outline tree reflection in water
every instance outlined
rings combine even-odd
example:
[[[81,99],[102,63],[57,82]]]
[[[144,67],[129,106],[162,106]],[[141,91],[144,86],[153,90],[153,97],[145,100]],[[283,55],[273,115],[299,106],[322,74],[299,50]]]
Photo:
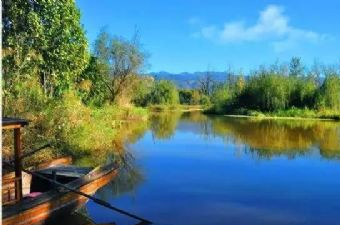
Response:
[[[281,156],[292,158],[303,155],[316,155],[323,158],[332,159],[340,159],[340,123],[332,121],[302,120],[275,120],[243,118],[234,118],[223,116],[208,116],[198,112],[186,113],[170,112],[152,114],[147,122],[143,123],[139,122],[131,123],[127,123],[120,133],[114,138],[113,143],[114,151],[99,151],[85,159],[78,160],[87,165],[100,164],[110,161],[118,161],[122,166],[118,177],[108,185],[97,192],[97,196],[105,201],[126,194],[134,194],[137,189],[142,185],[144,178],[141,168],[138,167],[134,155],[127,147],[143,138],[147,133],[151,134],[154,140],[168,140],[171,144],[176,146],[176,142],[171,142],[172,138],[176,141],[175,135],[185,135],[185,131],[203,138],[209,149],[209,144],[212,144],[211,151],[214,151],[214,142],[222,139],[226,146],[226,149],[233,150],[237,154],[245,154],[264,159],[270,159],[277,156]]]
[[[332,121],[300,120],[263,120],[242,118],[212,117],[212,127],[213,133],[224,138],[231,137],[235,143],[243,143],[249,146],[248,150],[262,157],[271,158],[269,157],[280,155],[285,155],[289,157],[293,157],[300,154],[306,154],[314,149],[319,149],[320,155],[326,158],[340,158],[340,124]]]
[[[149,122],[150,120],[149,127],[151,131],[155,139],[167,139],[171,138],[174,134],[177,126],[181,118],[182,113],[177,111],[170,111],[168,112],[160,112],[151,114],[150,117]]]
[[[251,154],[264,159],[270,159],[271,157],[283,155],[289,158],[293,158],[299,155],[311,154],[316,151],[324,158],[333,158],[340,159],[340,123],[332,121],[304,120],[277,120],[246,118],[234,118],[223,116],[208,116],[198,112],[185,113],[177,112],[163,112],[151,114],[148,122],[142,123],[138,122],[134,123],[127,123],[113,141],[114,151],[98,152],[89,156],[81,158],[77,163],[83,165],[96,165],[110,162],[111,161],[118,161],[122,166],[119,176],[105,188],[97,192],[105,199],[109,196],[115,196],[132,191],[143,182],[143,176],[140,169],[136,165],[134,157],[127,149],[128,144],[137,142],[149,130],[155,139],[170,139],[179,130],[189,131],[201,136],[213,142],[215,138],[222,138],[226,144],[231,142],[237,146],[236,152],[242,152],[246,154]]]
[[[217,137],[224,139],[226,143],[231,141],[247,153],[255,154],[263,158],[268,158],[275,156],[283,155],[290,157],[309,153],[314,150],[318,150],[321,156],[325,158],[340,158],[340,123],[332,121],[308,120],[294,120],[280,119],[274,120],[268,119],[246,118],[235,118],[224,116],[208,116],[198,112],[181,113],[179,112],[165,112],[152,114],[150,118],[149,127],[155,139],[170,139],[175,133],[177,129],[190,131],[209,139]]]

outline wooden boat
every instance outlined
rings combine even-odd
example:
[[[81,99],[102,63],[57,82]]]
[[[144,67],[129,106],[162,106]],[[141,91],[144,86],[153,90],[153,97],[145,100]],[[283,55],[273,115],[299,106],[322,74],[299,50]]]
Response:
[[[64,189],[55,186],[53,182],[50,182],[41,178],[33,176],[31,183],[31,194],[37,195],[35,196],[25,197],[15,204],[3,206],[2,216],[3,214],[2,223],[4,225],[31,225],[44,224],[56,217],[60,215],[69,213],[79,208],[89,200],[86,197]],[[97,190],[105,185],[113,179],[117,175],[118,171],[116,164],[109,164],[109,165],[98,167],[92,170],[89,168],[81,168],[73,166],[62,166],[52,167],[38,171],[39,174],[47,178],[52,178],[61,183],[74,190],[80,191],[89,195],[93,195]]]
[[[13,172],[8,172],[10,173],[3,174],[2,177],[2,204],[5,205],[11,203],[15,198],[15,194],[13,191],[15,188],[15,182],[13,182],[15,179],[15,173]],[[72,161],[72,157],[66,157],[63,157],[51,160],[47,162],[41,163],[36,166],[28,168],[30,171],[34,171],[48,168],[52,167],[63,166],[71,165]],[[21,178],[22,182],[22,195],[26,195],[30,193],[30,189],[32,176],[28,173],[22,172]]]
[[[64,156],[66,157],[62,157],[51,160],[47,162],[41,163],[34,168],[35,169],[44,169],[49,167],[67,165],[71,165],[72,163],[72,157],[68,156]]]

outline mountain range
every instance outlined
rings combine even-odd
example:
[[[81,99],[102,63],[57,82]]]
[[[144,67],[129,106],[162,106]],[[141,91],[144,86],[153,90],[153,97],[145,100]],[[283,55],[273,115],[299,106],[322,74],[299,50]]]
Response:
[[[227,77],[227,72],[210,72],[212,71],[206,72],[195,72],[191,73],[187,72],[179,73],[170,73],[165,71],[162,71],[158,72],[151,72],[149,75],[153,76],[155,80],[160,80],[164,79],[165,80],[169,80],[175,83],[178,88],[196,88],[198,85],[198,80],[205,76],[208,72],[211,75],[212,79],[218,82],[222,82],[226,81]]]

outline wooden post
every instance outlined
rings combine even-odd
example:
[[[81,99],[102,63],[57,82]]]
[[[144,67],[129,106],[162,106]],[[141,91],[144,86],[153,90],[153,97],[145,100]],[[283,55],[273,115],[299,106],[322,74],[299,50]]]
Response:
[[[21,200],[22,198],[22,166],[21,153],[22,155],[21,149],[22,151],[21,135],[20,128],[15,128],[14,131],[14,150],[15,174],[16,179],[17,179],[15,183],[15,199],[17,200]]]

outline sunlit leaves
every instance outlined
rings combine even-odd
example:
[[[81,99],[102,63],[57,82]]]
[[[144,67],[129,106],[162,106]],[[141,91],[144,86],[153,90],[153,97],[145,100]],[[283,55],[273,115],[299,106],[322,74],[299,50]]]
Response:
[[[3,1],[3,20],[4,24],[3,35],[3,49],[6,53],[3,59],[3,71],[8,89],[13,82],[24,75],[34,76],[39,78],[45,93],[51,96],[60,94],[71,86],[75,79],[86,66],[88,59],[87,41],[85,37],[83,29],[80,24],[80,14],[73,0],[65,0],[61,1],[51,0],[38,0],[32,1],[22,0],[10,1]]]

